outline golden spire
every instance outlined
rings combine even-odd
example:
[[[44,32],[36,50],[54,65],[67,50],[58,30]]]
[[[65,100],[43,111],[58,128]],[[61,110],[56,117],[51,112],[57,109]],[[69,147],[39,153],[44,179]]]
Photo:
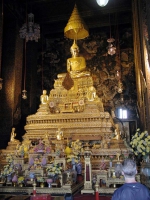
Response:
[[[76,5],[76,3],[70,18],[64,30],[64,34],[67,38],[72,39],[78,40],[79,39],[83,39],[89,36],[88,28],[81,17],[80,16]]]

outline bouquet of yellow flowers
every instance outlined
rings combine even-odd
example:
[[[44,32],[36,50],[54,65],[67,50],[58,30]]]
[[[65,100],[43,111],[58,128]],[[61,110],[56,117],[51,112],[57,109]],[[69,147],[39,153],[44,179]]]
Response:
[[[135,134],[132,138],[130,144],[132,148],[133,153],[137,156],[140,157],[140,156],[145,157],[147,157],[149,155],[150,151],[150,134],[149,136],[147,131],[141,132],[140,129],[137,129],[136,133]]]
[[[42,177],[37,177],[37,182],[44,182],[44,178]]]
[[[6,162],[9,164],[3,166],[3,169],[1,171],[1,175],[0,176],[7,176],[13,174],[15,172],[14,168],[13,159],[13,155],[11,154],[7,154],[6,158]]]
[[[46,168],[46,169],[48,176],[53,176],[60,175],[62,171],[62,167],[60,166],[58,165],[60,164],[52,164],[52,165]]]
[[[1,176],[7,176],[13,174],[15,172],[12,165],[8,164],[4,166],[2,171],[1,172]]]
[[[79,161],[78,156],[71,154],[72,155],[68,155],[66,159],[67,159],[67,163],[72,162],[72,161],[76,163],[78,163],[78,159]]]
[[[23,183],[24,181],[24,177],[22,176],[21,175],[18,179],[18,183]]]

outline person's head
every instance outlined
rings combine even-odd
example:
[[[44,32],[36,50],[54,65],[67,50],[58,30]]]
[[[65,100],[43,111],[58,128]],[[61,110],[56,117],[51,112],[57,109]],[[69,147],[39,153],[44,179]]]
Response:
[[[122,172],[125,178],[134,178],[137,172],[136,166],[136,162],[132,159],[128,159],[130,158],[126,159],[125,159],[122,164]]]

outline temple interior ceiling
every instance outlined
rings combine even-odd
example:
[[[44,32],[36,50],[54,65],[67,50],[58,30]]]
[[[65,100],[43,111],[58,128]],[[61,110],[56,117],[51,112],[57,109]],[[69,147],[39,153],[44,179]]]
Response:
[[[111,21],[111,25],[116,25],[116,15],[118,15],[118,24],[126,24],[131,23],[131,14],[132,10],[131,8],[132,0],[109,0],[107,6],[103,7],[98,6],[95,0],[68,0],[24,0],[20,1],[20,0],[8,0],[3,2],[6,9],[9,9],[9,11],[13,12],[14,16],[18,18],[21,24],[26,20],[26,14],[31,12],[34,14],[35,22],[40,24],[43,32],[47,37],[52,34],[57,33],[63,33],[64,28],[71,14],[75,4],[75,2],[77,6],[80,14],[86,23],[89,29],[100,27],[104,27],[109,26]],[[109,16],[110,14],[111,20],[109,20]],[[9,19],[8,12],[7,14]]]

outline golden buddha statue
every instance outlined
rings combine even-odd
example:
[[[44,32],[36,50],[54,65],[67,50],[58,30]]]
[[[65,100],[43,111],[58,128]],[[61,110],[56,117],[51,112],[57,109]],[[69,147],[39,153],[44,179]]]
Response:
[[[13,142],[17,143],[20,142],[16,139],[15,138],[16,136],[15,129],[13,126],[10,138],[10,142],[11,142],[15,143]]]
[[[40,98],[41,104],[47,104],[48,100],[48,98],[47,91],[45,90],[43,90],[43,93]]]
[[[112,139],[120,140],[121,138],[119,126],[119,124],[115,124],[116,129],[115,130],[115,137]]]
[[[71,75],[72,78],[77,77],[86,76],[90,76],[90,72],[88,71],[86,71],[86,62],[84,57],[80,56],[78,56],[79,54],[79,48],[76,43],[74,39],[74,42],[72,46],[71,47],[70,52],[71,50],[72,57],[67,59],[67,70]]]
[[[38,112],[37,113],[38,115],[49,114],[50,110],[49,112],[49,106],[48,102],[49,98],[47,94],[47,91],[45,90],[43,90],[43,94],[40,96],[40,100],[41,104],[39,105],[39,109],[37,110]]]

